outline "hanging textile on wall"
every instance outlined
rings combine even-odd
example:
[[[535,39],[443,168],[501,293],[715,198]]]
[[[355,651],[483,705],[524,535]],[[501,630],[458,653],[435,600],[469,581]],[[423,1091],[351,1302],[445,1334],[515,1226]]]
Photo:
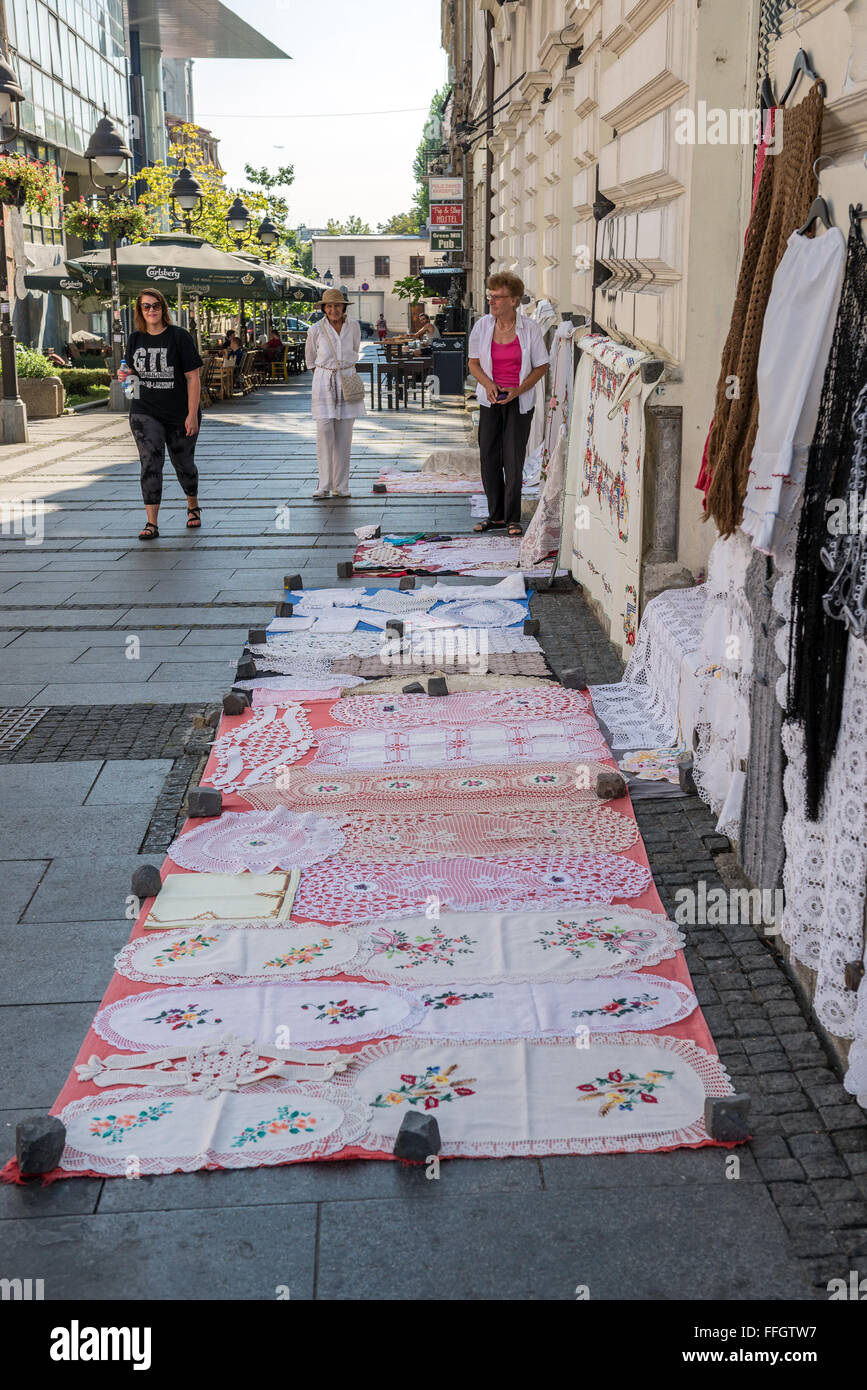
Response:
[[[544,559],[558,549],[561,539],[561,519],[563,508],[563,493],[565,477],[567,431],[565,426],[561,426],[552,455],[545,460],[546,474],[543,490],[536,510],[521,541],[518,562],[522,569],[529,569],[539,565]]]
[[[750,607],[753,638],[752,682],[749,711],[750,740],[738,843],[740,863],[748,876],[758,888],[773,890],[781,885],[785,854],[782,832],[784,810],[783,777],[785,762],[782,746],[782,710],[776,696],[776,683],[784,669],[775,649],[775,639],[783,620],[773,607],[774,573],[772,564],[766,556],[755,553],[748,567],[745,582],[745,594]]]
[[[775,146],[777,152],[765,160],[745,245],[728,336],[723,351],[707,457],[711,477],[706,506],[723,536],[730,536],[741,522],[747,476],[758,424],[757,367],[763,321],[774,275],[784,255],[790,235],[804,222],[818,186],[812,167],[821,152],[821,130],[824,106],[819,83],[815,84],[802,103],[785,113],[784,136]]]
[[[571,566],[572,573],[599,605],[610,626],[610,639],[622,652],[634,630],[640,577],[643,471],[641,467],[644,442],[644,402],[654,387],[641,382],[639,367],[648,354],[619,345],[605,335],[587,335],[579,341],[582,357],[576,374],[565,489],[565,534],[561,540],[561,563]]]
[[[794,231],[775,275],[765,315],[757,370],[758,426],[748,477],[741,528],[753,538],[754,547],[777,558],[794,544],[808,453],[815,430],[823,379],[828,358],[843,278],[846,249],[842,233],[834,226],[821,237],[809,238]]]
[[[863,638],[867,635],[867,533],[864,526],[867,513],[867,382],[858,396],[852,420],[855,442],[849,471],[841,497],[844,514],[836,517],[837,530],[821,552],[821,557],[829,572],[829,587],[822,599],[828,616],[843,622],[852,636]]]
[[[805,759],[803,731],[792,721],[784,725],[783,740],[789,763],[785,775],[787,812],[783,823],[786,857],[783,879],[786,899],[781,930],[795,957],[818,974],[813,1006],[820,1022],[839,1038],[858,1037],[859,1054],[850,1056],[850,1066],[858,1075],[858,1094],[867,1090],[867,998],[860,997],[856,1022],[856,993],[846,987],[845,964],[859,962],[864,952],[864,913],[867,872],[867,645],[854,638],[849,645],[838,748],[830,764],[820,820],[808,820],[804,803]]]
[[[788,713],[804,728],[806,761],[806,805],[808,817],[817,820],[826,776],[836,748],[842,706],[848,636],[845,626],[827,613],[822,600],[828,585],[828,573],[820,555],[829,538],[827,502],[844,497],[856,443],[854,415],[858,397],[867,380],[867,254],[858,223],[853,224],[849,237],[845,278],[819,409],[819,424],[809,452],[795,559],[795,572],[792,589],[791,655],[789,666]]]
[[[543,433],[537,446],[528,456],[525,466],[525,479],[528,469],[533,469],[542,480],[546,478],[549,464],[558,440],[561,426],[565,425],[568,435],[573,371],[572,362],[573,355],[572,348],[574,328],[570,321],[559,325],[551,345],[551,357],[548,378],[550,392],[547,407],[544,411]]]
[[[753,552],[748,540],[739,529],[732,537],[717,539],[709,558],[706,602],[701,647],[702,655],[704,696],[696,727],[698,740],[694,760],[694,777],[700,795],[718,815],[718,831],[738,838],[744,781],[741,764],[748,756],[750,743],[749,706],[752,672],[752,630],[750,609],[745,593],[745,578]]]
[[[643,613],[636,641],[620,683],[590,687],[594,711],[611,735],[611,746],[620,749],[665,747],[674,745],[680,736],[681,686],[685,675],[692,676],[699,662],[707,585],[667,591],[650,600]],[[685,738],[691,733],[691,728],[682,730]]]

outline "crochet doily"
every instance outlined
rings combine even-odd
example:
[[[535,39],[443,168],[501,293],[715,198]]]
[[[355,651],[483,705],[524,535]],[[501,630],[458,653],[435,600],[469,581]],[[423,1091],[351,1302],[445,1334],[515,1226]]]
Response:
[[[252,714],[234,729],[215,740],[212,751],[216,759],[216,770],[206,779],[211,786],[224,791],[241,791],[246,785],[261,782],[283,765],[299,760],[312,746],[315,741],[302,705],[294,704],[278,710],[276,706],[269,706]]]
[[[552,800],[558,810],[598,804],[594,789],[599,771],[611,771],[608,763],[575,761],[500,768],[473,764],[453,773],[446,769],[435,771],[409,771],[398,774],[375,771],[364,773],[328,766],[290,768],[280,779],[280,787],[274,782],[245,789],[245,800],[264,810],[283,805],[324,814],[376,812],[390,812],[397,806],[404,814],[500,809],[510,811],[517,801],[544,806]]]
[[[449,602],[436,609],[434,616],[451,620],[470,627],[507,627],[522,621],[526,615],[525,606],[516,600],[470,600],[463,602]]]
[[[635,646],[619,684],[595,686],[591,688],[594,710],[610,731],[613,745],[618,748],[670,747],[678,738],[678,698],[683,658],[701,647],[702,625],[707,597],[707,585],[692,588],[667,591],[649,602],[642,616]]]
[[[607,756],[607,746],[592,715],[566,721],[529,719],[520,725],[482,724],[456,729],[447,727],[419,726],[396,730],[358,729],[317,731],[317,753],[312,762],[358,769],[403,766],[436,767],[456,763],[540,761]]]
[[[352,817],[345,826],[345,843],[339,857],[357,861],[422,860],[459,855],[481,858],[588,851],[625,851],[639,838],[637,825],[632,819],[600,805],[575,809],[564,817],[531,805],[523,815],[517,806],[511,813],[491,811],[480,813],[462,811],[455,814],[417,814],[409,821],[405,815]]]
[[[512,691],[459,693],[443,697],[395,694],[385,696],[361,694],[338,700],[330,709],[330,715],[336,722],[360,728],[392,729],[427,724],[461,727],[479,723],[508,722],[523,719],[573,718],[587,713],[590,701],[582,692],[570,690],[551,682],[546,687]]]
[[[506,857],[499,862],[462,858],[423,863],[402,862],[387,866],[377,863],[343,863],[334,859],[305,871],[293,906],[297,915],[325,921],[357,923],[415,915],[433,903],[440,909],[467,911],[487,909],[516,910],[530,906],[553,907],[574,903],[611,902],[615,899],[637,897],[652,884],[650,870],[628,858],[604,853],[583,855]]]
[[[265,873],[280,869],[302,868],[340,853],[344,846],[344,836],[336,823],[310,812],[294,813],[281,807],[270,811],[225,812],[217,819],[205,821],[173,842],[168,851],[169,857],[180,867],[202,872]]]

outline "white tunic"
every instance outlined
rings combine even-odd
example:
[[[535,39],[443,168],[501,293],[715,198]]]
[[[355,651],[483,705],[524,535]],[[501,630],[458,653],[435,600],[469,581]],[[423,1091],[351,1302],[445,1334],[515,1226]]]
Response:
[[[305,353],[307,366],[314,369],[312,389],[312,416],[314,420],[355,418],[366,413],[364,402],[346,403],[343,398],[339,374],[334,368],[351,369],[358,360],[361,341],[361,330],[358,322],[346,319],[339,335],[324,317],[313,325],[307,332]]]

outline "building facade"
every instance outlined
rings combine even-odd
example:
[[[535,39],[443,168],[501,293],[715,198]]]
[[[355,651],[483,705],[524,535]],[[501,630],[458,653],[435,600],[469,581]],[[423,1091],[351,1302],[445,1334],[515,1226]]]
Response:
[[[16,148],[56,166],[66,184],[65,202],[93,192],[84,153],[98,121],[107,113],[126,134],[137,168],[167,158],[167,115],[192,119],[191,58],[285,58],[289,57],[218,0],[197,0],[196,7],[172,4],[169,0],[0,0],[3,42],[26,98],[20,107],[21,136]],[[70,301],[59,294],[28,291],[22,282],[25,272],[54,266],[83,249],[80,240],[65,239],[60,208],[49,215],[5,209],[9,279],[14,285],[13,325],[18,339],[35,347],[63,348],[77,327],[107,332],[106,316],[79,313]],[[217,141],[212,139],[213,158],[217,162]],[[169,103],[183,106],[177,113],[169,109]]]
[[[393,293],[394,282],[418,272],[425,264],[430,264],[430,245],[427,237],[418,235],[389,235],[323,236],[313,235],[314,278],[321,279],[330,269],[334,286],[343,288],[352,305],[351,317],[374,323],[383,312],[391,333],[405,332],[412,322],[408,303]],[[425,306],[426,311],[434,307],[429,301]]]
[[[649,402],[665,463],[662,495],[649,500],[670,519],[664,545],[647,517],[642,600],[668,583],[702,576],[715,529],[704,524],[698,478],[750,208],[759,82],[766,71],[784,89],[800,42],[828,86],[823,146],[836,163],[822,173],[822,192],[835,203],[842,226],[849,201],[867,201],[867,177],[862,163],[867,125],[867,41],[862,0],[724,0],[460,0],[443,0],[442,31],[454,78],[449,171],[466,175],[470,309],[484,313],[484,282],[490,268],[518,272],[533,299],[548,298],[560,312],[587,317],[618,342],[645,350],[665,363],[665,378]],[[803,79],[792,100],[800,100],[810,85]]]

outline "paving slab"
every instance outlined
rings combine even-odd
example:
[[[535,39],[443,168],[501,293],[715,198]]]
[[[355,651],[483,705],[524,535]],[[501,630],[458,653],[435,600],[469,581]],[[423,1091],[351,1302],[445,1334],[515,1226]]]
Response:
[[[249,1300],[274,1302],[280,1289],[288,1288],[290,1301],[307,1300],[313,1297],[317,1215],[315,1206],[295,1205],[282,1208],[253,1208],[138,1213],[131,1215],[60,1216],[38,1221],[20,1219],[3,1222],[5,1265],[22,1278],[44,1278],[46,1301],[109,1300],[113,1301],[182,1299],[186,1301]],[[126,1178],[108,1180],[124,1184]]]
[[[641,1185],[621,1188],[612,1206],[609,1188],[551,1193],[449,1194],[445,1167],[433,1199],[322,1203],[316,1297],[326,1300],[575,1300],[577,1285],[588,1285],[591,1300],[727,1300],[810,1299],[814,1294],[795,1256],[788,1250],[786,1232],[769,1197],[759,1185],[726,1183],[653,1189],[652,1203]],[[388,1227],[387,1260],[383,1260],[382,1233]]]
[[[0,809],[0,841],[6,854],[13,858],[58,857],[84,853],[89,845],[97,853],[104,855],[112,853],[124,854],[136,852],[146,830],[154,806],[151,800],[136,807],[127,806],[121,818],[110,805],[81,805],[62,801],[51,806],[22,806],[13,812],[5,806]]]
[[[105,762],[86,798],[86,806],[112,806],[153,808],[156,804],[165,780],[173,765],[172,759],[142,759],[138,760],[110,760]]]
[[[8,1005],[0,1008],[0,1108],[9,1109],[15,1106],[48,1111],[55,1102],[90,1026],[101,997],[101,991],[89,1000],[22,1005]]]
[[[85,998],[101,998],[111,978],[114,956],[127,943],[132,923],[122,920],[117,923],[98,922],[88,923],[32,923],[0,926],[0,948],[5,968],[0,973],[0,1005],[28,1005],[75,1001]]]
[[[47,807],[53,808],[60,804],[70,807],[83,805],[96,780],[103,765],[100,759],[71,763],[53,764],[24,764],[5,766],[0,775],[2,790],[2,803],[0,807],[0,818],[12,808]]]
[[[0,879],[2,879],[2,892],[0,892],[0,923],[17,923],[33,897],[49,866],[50,859],[19,859],[14,861],[0,860]],[[4,766],[3,775],[10,771],[9,766]]]
[[[54,856],[42,874],[22,918],[25,923],[80,920],[115,922],[123,920],[133,871],[139,864],[146,863],[160,867],[163,856],[153,854],[121,853],[110,855],[103,849],[86,856],[78,849],[78,853]]]

